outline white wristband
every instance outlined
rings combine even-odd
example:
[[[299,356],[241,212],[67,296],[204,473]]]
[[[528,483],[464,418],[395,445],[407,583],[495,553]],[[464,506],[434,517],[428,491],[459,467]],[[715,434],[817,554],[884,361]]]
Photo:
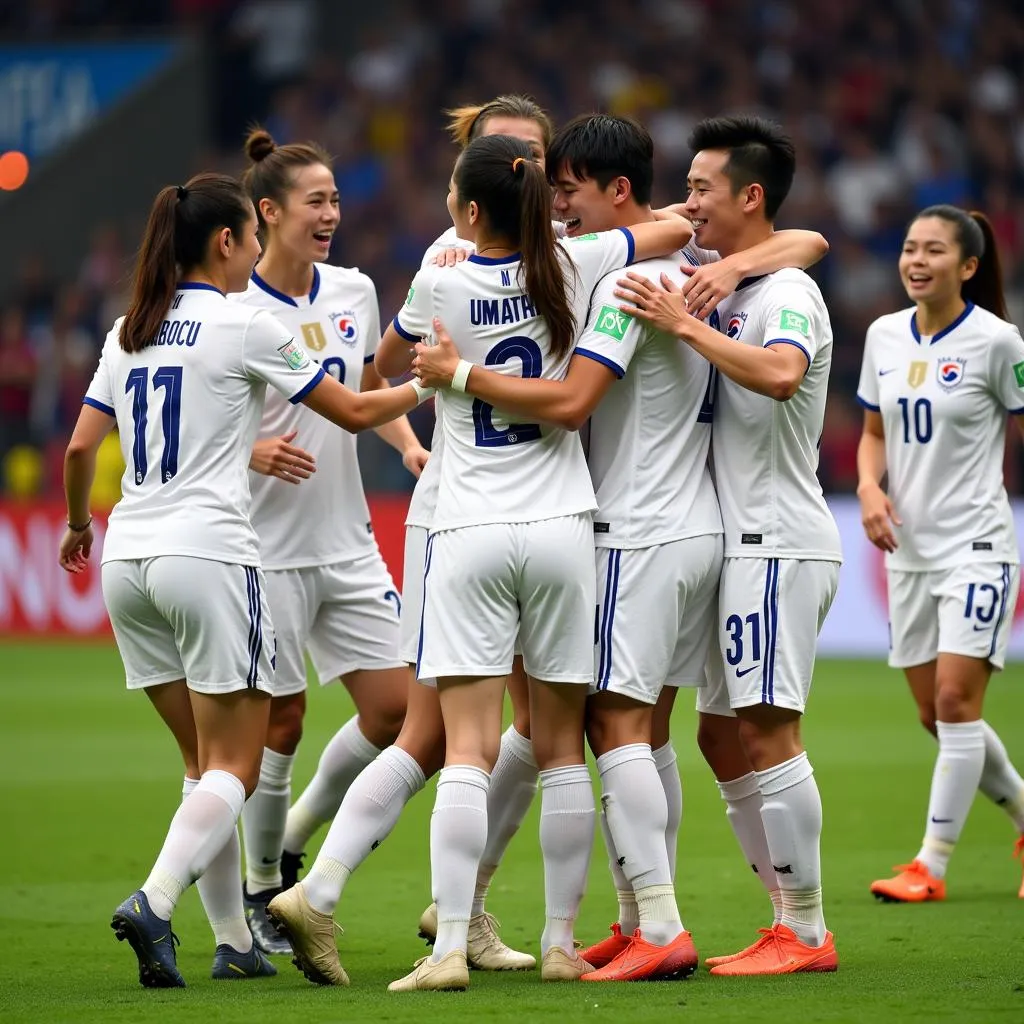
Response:
[[[421,404],[435,394],[436,389],[432,387],[425,387],[416,380],[411,380],[408,382],[417,395],[417,405]]]
[[[451,388],[456,391],[464,393],[466,390],[467,381],[474,364],[464,359],[460,359],[452,379]]]

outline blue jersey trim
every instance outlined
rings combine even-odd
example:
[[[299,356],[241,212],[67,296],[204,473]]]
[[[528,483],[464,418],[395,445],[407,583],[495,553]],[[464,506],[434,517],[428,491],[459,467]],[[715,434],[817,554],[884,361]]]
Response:
[[[211,284],[203,282],[197,282],[187,281],[178,284],[176,290],[179,291],[204,290],[212,291],[224,297],[226,297],[222,291]]]
[[[412,334],[403,328],[396,315],[393,320],[393,325],[397,333],[404,339],[413,344],[417,343],[422,340],[420,336]]]
[[[509,256],[496,258],[484,257],[473,253],[467,257],[467,262],[483,265],[490,265],[490,266],[514,263],[521,260],[521,253],[515,253]]]
[[[1014,409],[1007,409],[1008,414],[1013,415],[1019,415],[1024,414],[1024,407]]]
[[[620,231],[625,235],[627,242],[627,257],[626,266],[632,265],[635,257],[635,240],[631,231],[623,226],[616,229]]]
[[[758,282],[768,275],[764,274],[751,276],[742,279],[737,283],[735,291],[738,291],[748,287]]]
[[[315,263],[312,268],[313,276],[313,281],[309,295],[309,302],[312,304],[317,297],[321,283],[321,277],[318,268]]]
[[[298,392],[288,400],[293,404],[297,404],[312,390],[318,385],[325,375],[324,371],[321,366],[314,377]]]
[[[975,304],[969,301],[960,315],[950,324],[942,330],[933,335],[931,339],[930,345],[933,345],[953,331],[958,327],[975,308]],[[915,340],[920,344],[922,340],[917,324],[916,313],[916,309],[911,318],[910,326],[912,334]]]
[[[765,342],[763,347],[767,347],[779,344],[786,344],[798,348],[804,354],[808,364],[808,370],[811,364],[811,357],[807,349],[800,343],[794,340],[786,338],[777,338]]]
[[[876,412],[880,412],[880,406],[870,403],[858,394],[856,396],[856,400],[863,408]]]
[[[114,409],[90,397],[86,396],[83,400],[83,404],[93,407],[107,415],[116,418],[116,414]]]
[[[574,351],[573,355],[580,355],[601,363],[613,371],[617,378],[621,379],[625,373],[624,369],[608,358],[592,351],[577,347]]]
[[[365,355],[363,361],[364,365],[371,364],[374,360],[374,354],[368,354],[370,355]]]

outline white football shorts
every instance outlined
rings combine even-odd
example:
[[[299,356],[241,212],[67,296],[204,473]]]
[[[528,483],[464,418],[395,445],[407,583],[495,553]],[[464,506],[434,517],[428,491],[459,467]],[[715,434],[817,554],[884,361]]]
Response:
[[[718,637],[720,658],[709,657],[706,686],[698,691],[697,708],[700,712],[731,716],[733,709],[765,704],[804,712],[813,674],[818,634],[836,593],[839,575],[839,562],[777,558],[725,558],[719,593]]]
[[[479,525],[443,531],[430,535],[425,562],[423,620],[416,677],[505,676],[511,671],[518,633],[526,672],[538,681],[589,684],[593,679],[593,627],[595,608],[595,562],[591,516],[584,514],[523,523]]]
[[[996,670],[1004,667],[1020,582],[1020,565],[993,562],[968,565],[927,572],[888,571],[890,638],[889,665],[896,668],[905,668],[930,662],[941,652],[988,660]]]
[[[428,536],[429,532],[427,528],[409,525],[405,529],[403,584],[403,608],[400,633],[400,656],[404,662],[415,665],[417,661],[423,602],[423,577]]]
[[[208,694],[225,694],[248,688],[273,693],[275,639],[261,568],[187,556],[166,556],[104,562],[101,576],[104,599],[124,666],[128,689],[141,689],[183,679],[193,691]]]
[[[302,692],[307,684],[304,651],[308,651],[321,686],[357,670],[382,670],[403,666],[399,651],[402,599],[380,554],[376,550],[352,560],[313,567],[266,572],[267,595],[278,641],[276,678],[273,692],[276,697]]]
[[[597,548],[597,636],[593,692],[617,693],[647,704],[656,704],[663,686],[704,686],[707,652],[713,638],[718,612],[717,594],[723,559],[723,538],[720,534],[699,536],[641,549]]]

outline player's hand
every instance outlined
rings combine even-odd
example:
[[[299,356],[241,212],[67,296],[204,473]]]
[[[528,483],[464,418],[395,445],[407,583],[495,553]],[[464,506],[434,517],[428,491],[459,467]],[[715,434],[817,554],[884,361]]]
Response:
[[[620,306],[621,311],[660,330],[677,335],[682,335],[690,318],[685,299],[681,291],[665,274],[661,274],[661,288],[641,275],[630,272],[625,279],[618,279],[615,295],[629,304]]]
[[[684,261],[679,268],[687,277],[682,286],[681,291],[687,305],[688,312],[696,318],[703,320],[709,316],[721,301],[733,292],[741,279],[740,273],[732,267],[728,258],[695,268]]]
[[[291,443],[297,435],[297,430],[281,436],[259,440],[255,443],[249,462],[249,468],[258,473],[280,479],[293,484],[299,484],[302,480],[307,479],[316,471],[315,459],[312,455]]]
[[[415,349],[416,354],[412,364],[412,372],[424,386],[447,388],[451,385],[452,379],[461,357],[458,350],[439,319],[435,318],[433,322],[436,343],[429,346],[421,342],[416,344]]]
[[[857,489],[861,507],[862,523],[866,536],[876,547],[886,552],[894,552],[898,546],[892,526],[901,526],[902,522],[896,513],[889,498],[878,484]]]
[[[464,261],[471,254],[471,250],[455,247],[449,247],[444,249],[435,256],[433,260],[433,265],[441,267],[452,267]]]
[[[90,555],[94,537],[91,525],[82,531],[66,530],[61,542],[59,552],[59,564],[67,571],[73,573],[80,573],[86,568],[88,559]]]
[[[418,444],[411,445],[403,451],[402,458],[403,464],[408,471],[418,480],[430,457],[430,452]]]

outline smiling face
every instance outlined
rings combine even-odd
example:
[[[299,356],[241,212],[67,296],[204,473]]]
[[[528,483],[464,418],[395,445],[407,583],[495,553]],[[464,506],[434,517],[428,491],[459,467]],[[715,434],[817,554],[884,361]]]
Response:
[[[908,297],[914,302],[937,306],[950,302],[960,295],[962,283],[974,274],[979,263],[975,256],[964,260],[955,225],[942,217],[921,217],[912,222],[906,236],[899,261],[899,273]]]
[[[701,248],[713,250],[731,250],[730,242],[743,228],[745,221],[744,211],[749,200],[750,185],[734,193],[732,184],[725,171],[730,155],[727,150],[702,150],[695,155],[687,178],[687,198],[683,208],[694,227],[694,240]]]
[[[282,206],[269,199],[261,199],[261,209],[268,228],[268,244],[285,251],[297,260],[312,263],[326,260],[330,251],[331,240],[340,220],[340,208],[339,195],[331,169],[320,163],[305,165],[296,170]]]
[[[595,178],[577,178],[566,163],[558,169],[553,182],[554,191],[553,208],[556,218],[564,222],[567,237],[577,237],[584,234],[609,230],[618,226],[617,212],[620,183],[627,179],[613,178],[603,190]]]

